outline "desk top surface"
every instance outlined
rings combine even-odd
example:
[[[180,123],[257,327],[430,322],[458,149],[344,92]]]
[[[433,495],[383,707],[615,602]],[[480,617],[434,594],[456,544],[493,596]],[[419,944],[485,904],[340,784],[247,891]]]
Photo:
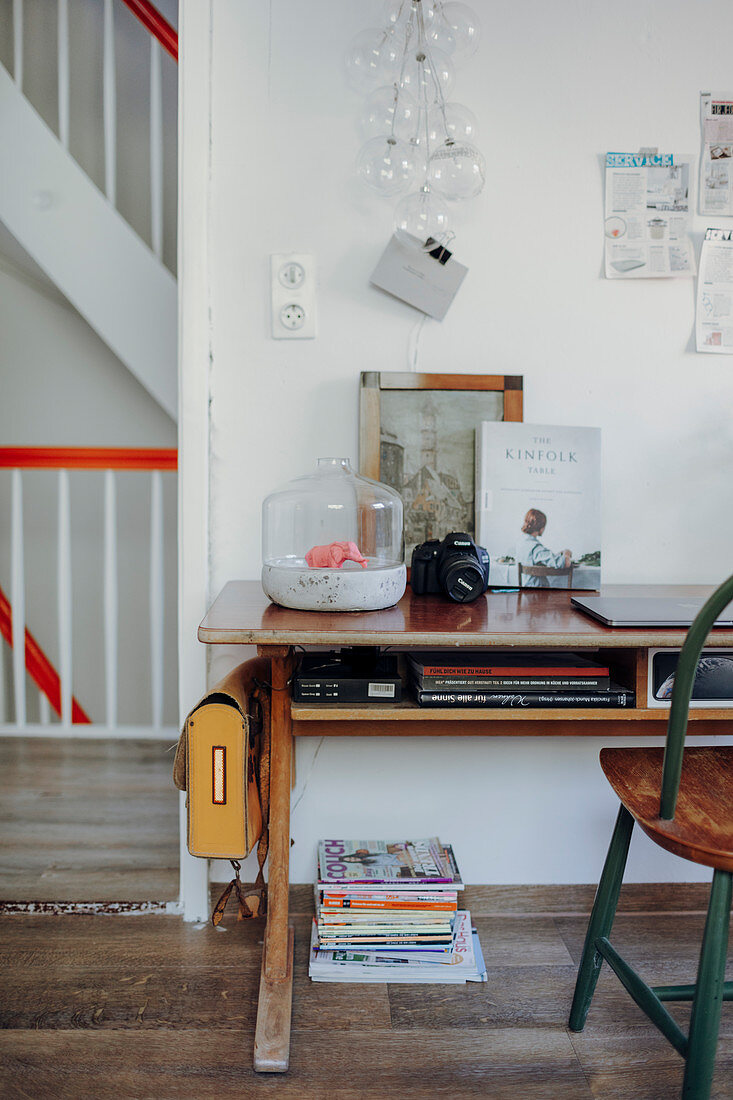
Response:
[[[635,627],[608,627],[570,606],[571,592],[560,590],[530,590],[488,593],[473,603],[462,606],[438,596],[414,596],[409,586],[402,600],[392,608],[369,612],[313,612],[288,609],[272,604],[264,594],[259,581],[231,581],[224,587],[198,629],[198,639],[205,643],[276,645],[378,645],[470,647],[496,646],[629,647],[678,646],[687,632],[679,628]],[[713,591],[713,586],[608,585],[601,588],[602,595],[705,597]],[[711,634],[710,645],[733,646],[733,629],[716,627]]]

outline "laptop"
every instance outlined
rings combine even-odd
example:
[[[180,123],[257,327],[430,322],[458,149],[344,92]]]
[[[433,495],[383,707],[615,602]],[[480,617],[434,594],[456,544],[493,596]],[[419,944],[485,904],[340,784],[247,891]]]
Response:
[[[704,598],[688,597],[671,597],[575,596],[570,598],[573,606],[609,626],[667,627],[688,627],[705,602]],[[733,627],[733,602],[715,620],[714,626]]]

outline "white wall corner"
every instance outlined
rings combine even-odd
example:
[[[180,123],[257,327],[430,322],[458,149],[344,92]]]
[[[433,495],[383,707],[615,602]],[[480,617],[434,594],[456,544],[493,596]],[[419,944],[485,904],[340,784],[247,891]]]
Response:
[[[212,359],[210,282],[208,262],[211,91],[211,42],[213,13],[211,0],[181,0],[179,12],[179,291],[179,642],[179,710],[181,723],[206,686],[206,649],[197,639],[197,629],[208,605],[210,572],[209,533],[210,368]],[[181,900],[186,921],[208,919],[208,862],[187,854],[185,798],[181,798]]]

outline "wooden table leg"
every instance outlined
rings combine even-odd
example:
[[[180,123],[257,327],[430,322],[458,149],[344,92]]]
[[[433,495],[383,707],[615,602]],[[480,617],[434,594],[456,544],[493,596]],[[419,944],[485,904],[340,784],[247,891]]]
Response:
[[[259,653],[270,658],[272,691],[271,714],[270,814],[268,868],[268,902],[254,1047],[254,1070],[261,1072],[286,1072],[289,1065],[289,1056],[292,994],[294,933],[288,922],[289,884],[290,809],[292,746],[289,681],[293,665],[292,648],[284,646],[260,647]]]

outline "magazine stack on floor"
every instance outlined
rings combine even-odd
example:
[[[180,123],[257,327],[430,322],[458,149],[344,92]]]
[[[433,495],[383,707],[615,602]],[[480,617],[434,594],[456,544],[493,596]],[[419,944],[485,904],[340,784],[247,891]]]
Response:
[[[329,840],[319,841],[316,910],[311,942],[309,974],[314,981],[334,982],[423,983],[463,984],[467,981],[486,981],[486,974],[477,932],[472,928],[470,912],[459,908],[459,891],[464,887],[451,848],[434,838],[407,841]]]
[[[505,653],[490,651],[425,651],[406,654],[411,686],[419,706],[436,707],[537,708],[571,707],[584,708],[627,708],[635,706],[635,692],[612,682],[609,667],[572,653],[526,652]]]

